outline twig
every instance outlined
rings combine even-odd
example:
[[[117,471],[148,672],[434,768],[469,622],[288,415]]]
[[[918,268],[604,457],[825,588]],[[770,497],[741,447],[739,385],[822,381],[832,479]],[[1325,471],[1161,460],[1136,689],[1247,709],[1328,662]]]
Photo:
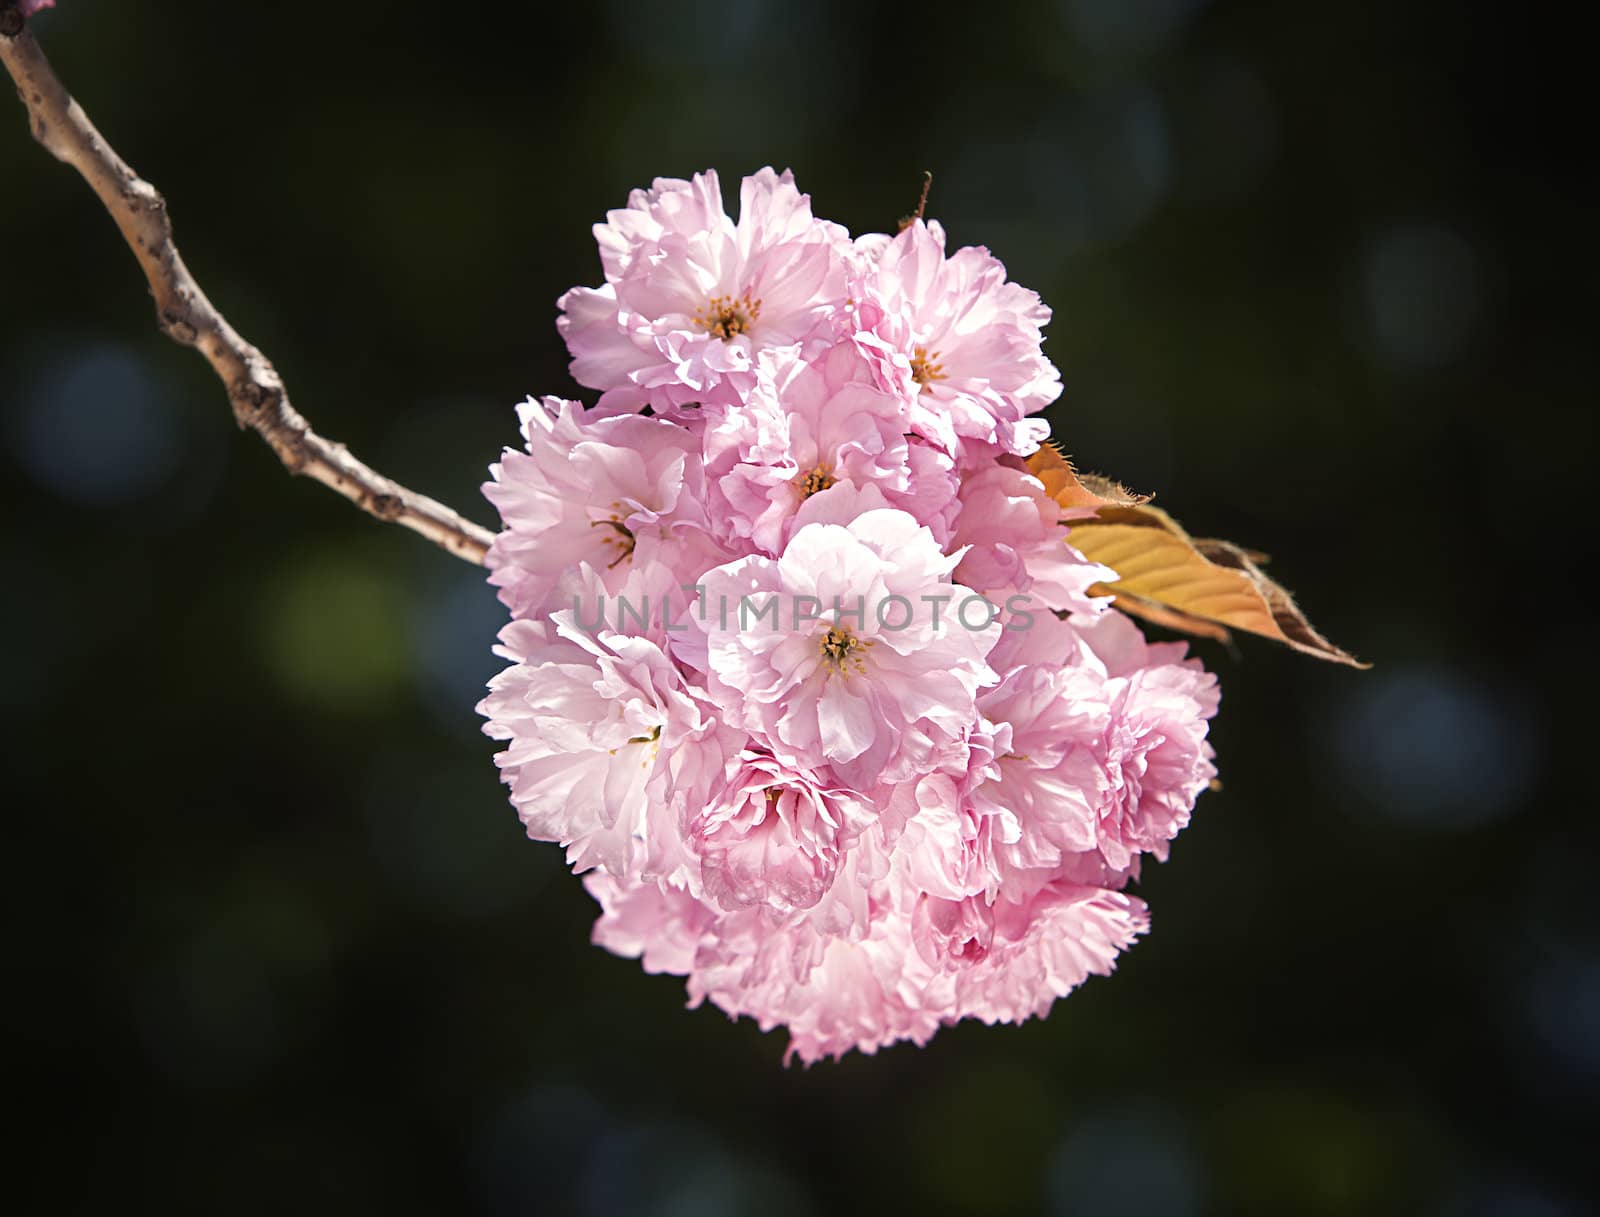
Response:
[[[926,207],[933,178],[931,171],[925,170],[923,176],[923,183],[917,205],[911,214],[901,217],[897,226],[897,232],[902,232],[918,220],[924,219]]]
[[[292,474],[303,474],[323,483],[378,519],[406,526],[466,561],[481,563],[494,536],[440,503],[387,479],[351,455],[343,445],[318,436],[290,403],[279,374],[261,352],[241,337],[207,298],[186,267],[176,247],[164,199],[115,153],[62,85],[11,0],[0,0],[0,57],[28,111],[35,140],[82,175],[116,223],[149,282],[161,329],[173,340],[198,349],[224,383],[238,424],[258,432]]]

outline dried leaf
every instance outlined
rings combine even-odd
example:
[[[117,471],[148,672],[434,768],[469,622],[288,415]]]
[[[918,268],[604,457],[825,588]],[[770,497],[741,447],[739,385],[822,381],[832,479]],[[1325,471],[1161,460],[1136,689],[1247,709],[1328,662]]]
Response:
[[[1265,636],[1320,659],[1360,668],[1369,667],[1327,640],[1311,626],[1288,592],[1259,569],[1266,557],[1225,541],[1191,538],[1172,517],[1106,479],[1077,475],[1062,454],[1047,446],[1029,460],[1030,469],[1072,519],[1071,543],[1087,557],[1112,568],[1119,576],[1117,583],[1095,585],[1093,592],[1115,596],[1116,606],[1126,612],[1177,630],[1225,640],[1229,628]]]
[[[1128,614],[1172,630],[1210,638],[1225,644],[1231,644],[1232,636],[1228,629],[1214,622],[1153,602],[1123,592],[1116,595],[1115,606]],[[1103,590],[1104,585],[1096,585],[1097,590]]]
[[[1047,493],[1067,510],[1067,518],[1081,518],[1106,506],[1136,506],[1149,501],[1149,496],[1135,495],[1110,479],[1095,474],[1079,474],[1057,448],[1045,443],[1028,461],[1029,471],[1044,484]]]

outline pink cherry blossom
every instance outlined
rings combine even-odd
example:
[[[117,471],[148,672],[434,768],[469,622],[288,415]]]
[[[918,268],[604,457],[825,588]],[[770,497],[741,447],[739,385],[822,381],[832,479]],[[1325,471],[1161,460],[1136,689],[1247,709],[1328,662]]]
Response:
[[[869,368],[849,344],[839,344],[809,364],[800,358],[798,347],[765,353],[759,361],[756,383],[746,404],[714,411],[706,430],[706,468],[712,499],[726,504],[728,526],[736,539],[747,540],[771,555],[783,551],[805,503],[838,487],[874,488],[888,504],[907,509],[945,542],[957,505],[957,483],[951,458],[908,436],[905,403],[873,385]]]
[[[832,315],[844,295],[846,233],[837,226],[817,221],[787,171],[780,175],[768,168],[744,180],[737,224],[724,211],[716,173],[697,174],[692,180],[658,179],[649,191],[633,191],[627,208],[608,213],[607,224],[596,226],[606,281],[599,289],[575,288],[561,299],[560,329],[573,356],[573,377],[589,387],[608,390],[629,384],[657,391],[663,402],[675,405],[720,396],[722,400],[742,401],[754,380],[754,357],[762,349],[812,343],[831,329]]]
[[[1026,455],[1036,450],[1049,429],[1043,421],[1026,417],[1048,406],[1060,394],[1060,375],[1041,351],[1042,332],[1050,313],[1035,293],[1007,281],[1005,267],[984,248],[964,248],[947,257],[943,227],[917,219],[887,243],[873,240],[857,256],[853,292],[858,298],[856,328],[858,346],[872,359],[881,382],[911,400],[913,429],[955,453],[958,437],[996,444],[1002,451]]]
[[[636,874],[646,877],[679,875],[687,861],[678,822],[683,807],[698,807],[721,780],[734,740],[715,718],[715,708],[683,680],[657,646],[646,639],[613,634],[591,635],[574,628],[570,614],[557,614],[555,626],[522,620],[505,627],[498,652],[514,664],[495,678],[479,711],[488,718],[487,733],[510,744],[496,759],[531,837],[564,845],[575,871],[598,866],[614,874]]]
[[[1083,647],[1074,628],[1048,614],[1040,614],[1026,630],[1005,634],[991,658],[1002,678],[979,696],[978,709],[1003,733],[1004,749],[994,762],[992,778],[972,791],[974,809],[998,825],[997,857],[1011,873],[1039,870],[1052,874],[1071,856],[1098,848],[1098,816],[1109,786],[1098,747],[1109,729],[1110,713],[1102,668],[1082,660]]]
[[[551,608],[561,577],[586,562],[605,571],[604,582],[615,592],[635,563],[659,557],[678,567],[685,564],[681,549],[701,553],[708,567],[727,555],[710,544],[705,527],[701,464],[693,458],[699,443],[692,433],[668,421],[634,415],[596,416],[576,403],[547,397],[543,402],[529,401],[517,410],[527,442],[527,452],[508,451],[491,470],[494,480],[483,488],[509,526],[498,535],[486,561],[504,600],[517,615],[532,616]]]
[[[973,719],[976,690],[995,679],[984,658],[1002,628],[984,606],[968,612],[967,602],[982,599],[948,578],[956,560],[945,555],[928,530],[905,512],[883,509],[864,513],[847,526],[813,523],[797,531],[780,558],[750,557],[706,573],[706,608],[698,623],[705,632],[711,687],[736,720],[768,741],[775,752],[806,768],[829,765],[854,787],[897,781],[934,767],[942,749],[959,744]]]
[[[1073,548],[1074,523],[1021,461],[1048,433],[1038,413],[1060,390],[1041,345],[1047,309],[982,248],[945,253],[944,231],[931,222],[856,240],[816,217],[789,177],[765,169],[744,181],[738,221],[725,215],[715,173],[657,182],[596,228],[605,283],[564,295],[559,323],[578,381],[602,392],[593,406],[548,397],[519,407],[525,450],[505,452],[485,490],[504,521],[486,562],[511,618],[497,652],[508,662],[481,705],[512,802],[532,838],[559,843],[601,907],[594,942],[655,972],[683,976],[690,1000],[789,1034],[787,1057],[807,1062],[927,1039],[959,1019],[1014,1022],[1041,1015],[1089,976],[1106,974],[1150,924],[1146,906],[1129,892],[1147,856],[1163,861],[1215,772],[1206,729],[1218,706],[1215,680],[1177,644],[1151,644],[1111,605],[1118,575]]]
[[[811,774],[791,769],[768,754],[747,750],[738,757],[738,767],[724,788],[713,795],[703,810],[690,809],[687,831],[701,862],[701,880],[708,902],[725,910],[765,906],[780,914],[816,907],[833,883],[850,843],[877,818],[874,811],[852,791],[825,786]]]
[[[1150,927],[1145,903],[1121,891],[1055,881],[1023,901],[998,901],[994,907],[994,930],[980,957],[954,974],[954,1017],[973,1017],[990,1024],[1044,1016],[1056,999],[1063,997],[1092,975],[1107,975],[1113,970],[1117,956]]]
[[[1140,851],[1165,861],[1172,838],[1187,825],[1196,799],[1216,775],[1212,748],[1205,738],[1207,721],[1217,712],[1219,697],[1216,678],[1193,660],[1184,660],[1182,644],[1146,644],[1138,629],[1120,615],[1107,614],[1102,620],[1079,627],[1087,649],[1106,668],[1110,721],[1097,755],[1108,780],[1108,791],[1099,808],[1098,848],[1109,865],[1123,868]]]
[[[959,494],[960,510],[952,544],[968,547],[956,574],[959,579],[1001,603],[1014,594],[1026,593],[1034,604],[1047,609],[1097,614],[1110,603],[1106,598],[1090,595],[1091,585],[1116,579],[1114,570],[1087,560],[1071,547],[1059,506],[1047,495],[1041,482],[1024,470],[1002,463],[990,463],[964,476]]]
[[[764,1031],[781,1026],[790,1032],[787,1054],[807,1063],[857,1050],[869,1054],[901,1040],[924,1045],[945,1021],[942,1010],[908,1001],[899,980],[910,949],[909,934],[900,918],[886,913],[862,942],[823,938],[807,925],[774,933],[749,916],[729,920],[703,939],[687,983],[692,1002],[708,1000],[732,1016],[751,1016]]]

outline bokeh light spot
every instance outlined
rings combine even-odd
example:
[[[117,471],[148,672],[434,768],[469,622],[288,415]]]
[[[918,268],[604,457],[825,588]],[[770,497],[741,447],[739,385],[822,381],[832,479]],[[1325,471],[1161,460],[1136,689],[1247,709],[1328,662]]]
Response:
[[[284,691],[298,699],[332,709],[353,710],[378,704],[391,697],[409,679],[404,632],[405,593],[388,578],[362,561],[359,551],[321,554],[298,560],[269,582],[264,590],[263,646],[270,671]]]
[[[1136,1105],[1096,1115],[1078,1125],[1056,1151],[1048,1175],[1050,1211],[1060,1217],[1186,1217],[1202,1211],[1204,1183],[1200,1164],[1191,1148],[1183,1125],[1173,1113],[1154,1105]]]
[[[65,343],[14,406],[8,421],[16,453],[26,473],[45,489],[66,500],[90,506],[112,506],[143,497],[162,486],[181,462],[185,437],[167,387],[137,353],[114,343]]]
[[[1339,774],[1367,804],[1401,821],[1438,828],[1469,828],[1515,810],[1526,800],[1542,766],[1544,747],[1534,714],[1517,691],[1493,689],[1461,672],[1444,667],[1422,666],[1375,672],[1361,683],[1338,713],[1331,737]]]
[[[475,736],[480,732],[481,721],[474,708],[485,694],[488,680],[506,664],[493,654],[496,636],[510,616],[478,570],[450,569],[447,578],[434,582],[411,600],[409,624],[413,654],[421,674],[429,706],[440,723]]]
[[[1181,35],[1204,4],[1204,0],[1065,0],[1065,14],[1070,29],[1082,45],[1096,56],[1118,58],[1151,53],[1169,46]]]
[[[777,1170],[729,1151],[708,1130],[677,1124],[642,1122],[621,1127],[592,1148],[578,1194],[582,1211],[597,1217],[621,1212],[644,1217],[737,1217],[756,1212],[773,1217],[800,1217],[814,1210],[796,1184]]]
[[[643,0],[609,0],[607,7],[616,30],[636,50],[677,69],[688,63],[706,67],[735,60],[753,47],[772,24],[775,7],[771,0],[758,0],[731,6],[664,5]]]
[[[1466,236],[1450,228],[1432,222],[1397,225],[1383,234],[1367,251],[1364,262],[1364,300],[1369,333],[1379,355],[1387,362],[1402,368],[1426,368],[1444,364],[1462,356],[1482,321],[1487,305],[1483,266],[1476,248]]]
[[[1560,952],[1545,961],[1524,994],[1525,1012],[1534,1033],[1565,1074],[1574,1071],[1590,1079],[1600,1077],[1600,957],[1575,957],[1571,952]]]
[[[1119,238],[1145,221],[1168,195],[1172,182],[1172,150],[1167,118],[1159,98],[1147,88],[1127,88],[1092,95],[1063,113],[1043,121],[1027,145],[1028,184],[1032,197],[1042,201],[1036,218],[1041,225],[1040,239],[1059,244],[1071,253]],[[1002,171],[993,179],[1001,189],[1010,176]]]

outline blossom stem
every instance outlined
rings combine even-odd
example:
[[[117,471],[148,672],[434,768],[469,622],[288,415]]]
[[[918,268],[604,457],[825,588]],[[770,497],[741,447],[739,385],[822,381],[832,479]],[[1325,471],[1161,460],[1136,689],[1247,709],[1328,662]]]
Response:
[[[444,505],[388,479],[351,455],[344,445],[319,436],[291,404],[278,372],[260,351],[238,334],[200,288],[178,252],[164,198],[117,155],[58,79],[25,22],[0,22],[0,57],[28,111],[34,139],[59,160],[78,170],[111,216],[148,280],[161,330],[175,341],[201,352],[225,386],[238,425],[258,432],[291,474],[303,474],[326,485],[378,519],[408,527],[461,559],[481,565],[494,535]],[[17,17],[19,12],[9,0],[0,0],[0,18]]]

